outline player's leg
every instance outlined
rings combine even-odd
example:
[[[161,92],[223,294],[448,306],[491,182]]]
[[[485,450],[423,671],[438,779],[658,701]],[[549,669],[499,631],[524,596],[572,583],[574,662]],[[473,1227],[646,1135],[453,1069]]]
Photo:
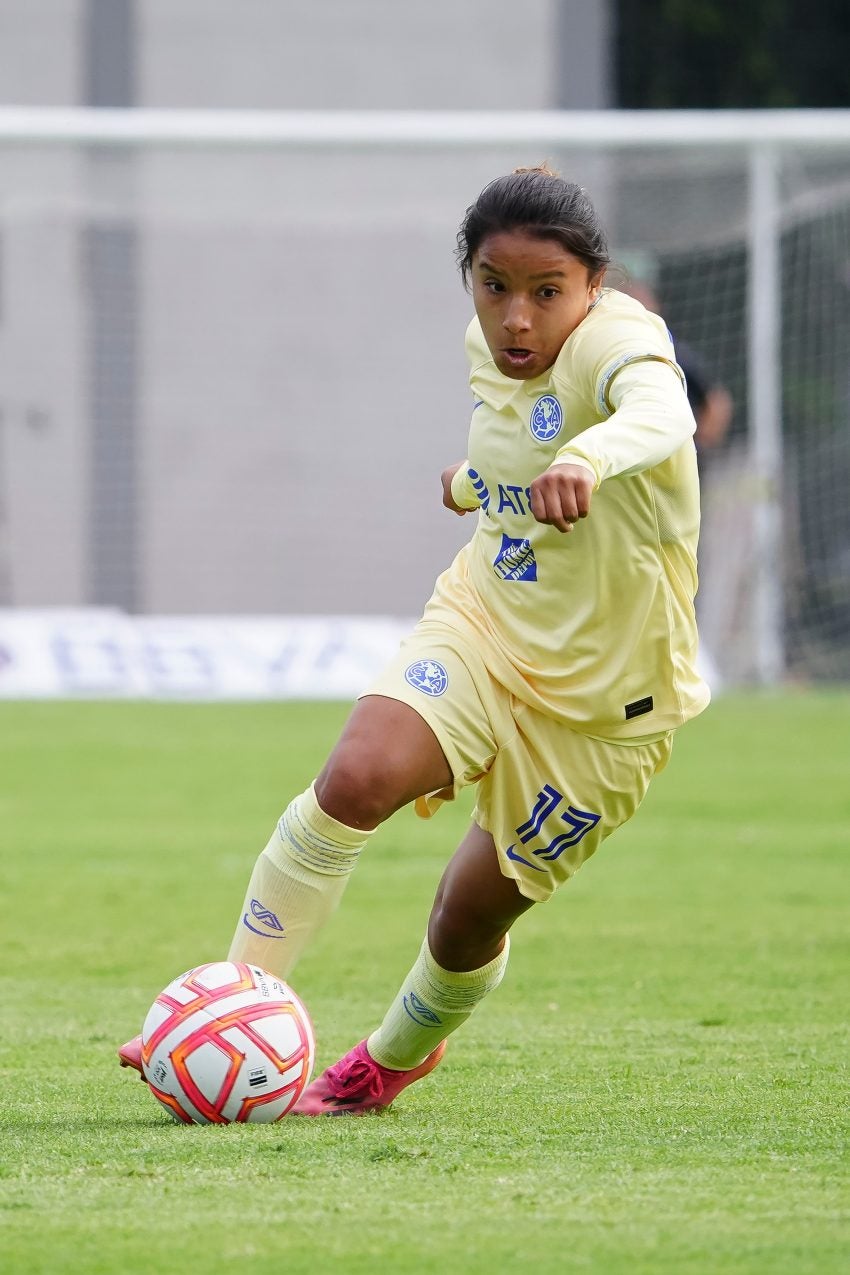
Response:
[[[474,824],[451,860],[440,883],[429,920],[427,936],[417,958],[403,982],[380,1027],[310,1085],[293,1110],[299,1115],[354,1114],[388,1106],[405,1087],[429,1073],[440,1062],[448,1036],[466,1022],[477,1005],[502,982],[509,954],[508,932],[514,921],[534,903],[521,894],[515,882],[503,876],[492,836]]]
[[[404,702],[371,694],[357,703],[338,742],[314,784],[289,804],[255,866],[229,952],[229,959],[257,964],[282,978],[288,976],[308,942],[337,906],[360,854],[372,831],[395,811],[420,795],[452,785],[452,772],[434,733],[421,716]]]
[[[336,906],[360,854],[373,830],[400,807],[418,798],[453,795],[456,788],[480,775],[499,748],[491,721],[499,714],[482,703],[481,684],[490,682],[479,655],[452,636],[435,632],[432,625],[427,632],[416,630],[365,697],[358,702],[334,750],[313,786],[291,802],[255,868],[230,950],[230,959],[254,962],[285,978],[307,944]],[[513,730],[512,722],[503,721],[502,730]]]
[[[434,733],[422,716],[406,703],[380,695],[369,695],[358,701],[339,740],[316,781],[289,804],[254,867],[227,959],[254,964],[286,979],[308,943],[337,907],[359,856],[373,830],[398,809],[421,795],[453,787],[452,770]],[[117,1051],[121,1065],[142,1072],[141,1037],[136,1035]]]
[[[384,1066],[404,1070],[415,1067],[444,1039],[467,1020],[477,1004],[500,984],[506,970],[509,948],[508,933],[515,920],[533,905],[533,900],[521,895],[516,882],[502,875],[493,837],[474,823],[452,858],[440,882],[428,922],[427,935],[418,956],[379,1028],[368,1039],[369,1053]]]
[[[379,1029],[310,1085],[294,1108],[299,1114],[356,1113],[388,1105],[402,1089],[434,1068],[441,1058],[447,1035],[467,1020],[474,1007],[502,980],[508,953],[507,934],[514,920],[535,902],[546,900],[591,856],[606,837],[634,814],[654,774],[666,764],[671,742],[666,738],[640,746],[617,745],[580,735],[521,706],[515,710],[522,729],[503,747],[481,783],[475,816],[478,823],[453,858],[441,882],[429,922],[428,939]]]
[[[401,806],[419,797],[428,813],[484,771],[499,747],[492,721],[499,721],[502,734],[514,731],[509,713],[483,704],[480,687],[490,681],[479,655],[452,635],[438,634],[432,624],[426,632],[415,631],[366,697],[358,702],[338,743],[315,783],[289,805],[255,867],[229,952],[229,959],[255,963],[282,977],[288,976],[305,946],[335,908],[361,852],[375,827]],[[123,1063],[140,1069],[141,1040],[137,1037],[118,1052]]]

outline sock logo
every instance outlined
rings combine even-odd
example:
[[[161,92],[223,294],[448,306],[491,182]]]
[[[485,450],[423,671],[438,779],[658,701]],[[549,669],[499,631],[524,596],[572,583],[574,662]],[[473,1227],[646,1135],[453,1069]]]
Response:
[[[421,1026],[429,1027],[442,1026],[442,1019],[431,1009],[412,991],[403,996],[403,1007],[408,1016],[416,1023]]]
[[[275,913],[265,907],[258,899],[250,899],[250,915],[265,928],[259,929],[256,925],[251,923],[248,911],[243,915],[243,924],[251,931],[265,938],[280,939],[285,938],[284,927]]]

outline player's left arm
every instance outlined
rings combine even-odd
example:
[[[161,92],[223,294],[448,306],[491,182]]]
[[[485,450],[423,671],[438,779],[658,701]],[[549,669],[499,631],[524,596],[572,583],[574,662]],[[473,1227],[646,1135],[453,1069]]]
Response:
[[[693,437],[695,421],[680,377],[675,367],[663,360],[645,359],[624,365],[614,376],[607,389],[607,402],[613,410],[608,418],[575,436],[558,453],[552,465],[531,484],[531,508],[536,519],[568,532],[577,519],[588,516],[592,493],[608,478],[634,474],[662,463]]]

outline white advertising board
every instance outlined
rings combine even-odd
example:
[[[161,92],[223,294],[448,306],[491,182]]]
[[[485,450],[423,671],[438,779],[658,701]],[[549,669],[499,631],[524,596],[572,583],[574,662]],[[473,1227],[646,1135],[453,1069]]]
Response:
[[[0,698],[141,698],[194,700],[313,699],[349,699],[362,691],[393,655],[414,621],[379,617],[227,617],[131,616],[109,609],[53,610],[0,609]]]

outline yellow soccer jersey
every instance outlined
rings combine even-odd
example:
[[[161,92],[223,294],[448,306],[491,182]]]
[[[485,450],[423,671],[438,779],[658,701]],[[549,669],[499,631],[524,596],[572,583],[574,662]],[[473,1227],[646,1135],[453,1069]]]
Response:
[[[669,335],[662,321],[626,295],[608,289],[566,342],[553,366],[541,377],[526,382],[505,377],[496,368],[476,318],[466,333],[474,400],[467,463],[452,486],[460,504],[480,507],[475,534],[437,583],[423,618],[461,631],[474,640],[493,676],[523,701],[585,733],[626,740],[673,729],[706,707],[710,693],[695,668],[697,640],[694,610],[699,504],[693,421]],[[529,486],[546,468],[559,461],[585,465],[596,477],[590,512],[568,535],[536,521],[530,511]]]

